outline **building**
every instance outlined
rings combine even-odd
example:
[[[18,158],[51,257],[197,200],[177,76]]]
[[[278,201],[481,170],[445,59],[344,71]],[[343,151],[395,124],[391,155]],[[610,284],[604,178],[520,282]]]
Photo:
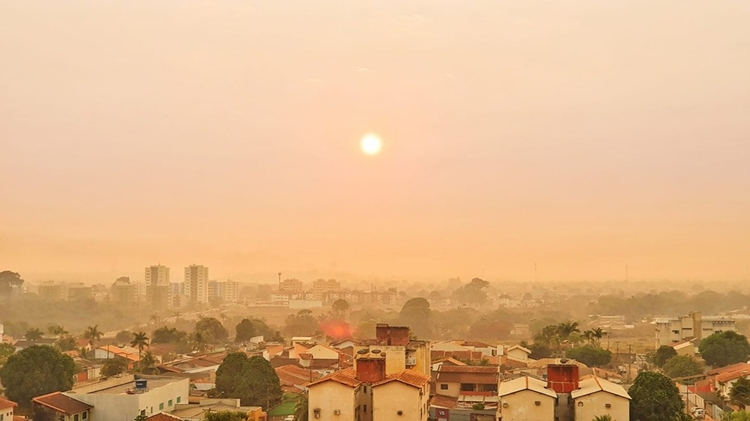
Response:
[[[120,277],[111,285],[110,291],[111,301],[118,304],[132,305],[138,302],[137,288],[135,284],[131,282],[129,277]]]
[[[630,397],[622,386],[592,375],[593,377],[580,381],[578,389],[571,392],[570,396],[573,400],[573,404],[575,411],[574,419],[577,421],[588,421],[593,419],[598,416],[609,415],[612,420],[629,420]]]
[[[429,377],[413,370],[404,370],[404,371],[390,375],[372,385],[372,409],[374,421],[387,420],[422,421],[427,421],[429,417]]]
[[[92,406],[96,421],[113,421],[132,420],[139,415],[145,415],[149,416],[161,412],[172,412],[177,404],[188,403],[190,378],[137,375],[139,376],[126,375],[74,389],[63,393],[64,395]]]
[[[0,396],[0,421],[6,420],[10,421],[14,421],[14,414],[15,408],[19,405],[12,401],[6,399]]]
[[[461,365],[441,364],[434,375],[435,379],[435,393],[446,396],[461,398],[466,401],[474,400],[478,403],[483,403],[490,402],[497,403],[497,397],[498,387],[500,380],[500,366],[475,366]]]
[[[376,355],[380,353],[386,355],[386,374],[393,374],[409,368],[428,376],[431,374],[431,345],[430,341],[410,340],[410,329],[405,326],[391,326],[387,324],[376,324],[376,339],[363,341],[354,346],[353,352],[362,355],[369,354]]]
[[[178,404],[170,415],[184,421],[203,421],[209,412],[219,412],[223,411],[240,412],[247,415],[246,421],[267,421],[267,414],[263,411],[261,407],[253,406],[240,406],[240,399],[203,399],[196,403],[188,403]]]
[[[318,279],[313,281],[312,292],[314,296],[313,299],[316,300],[323,300],[325,294],[331,292],[339,292],[341,288],[340,282],[339,282],[334,279],[324,280],[326,279]]]
[[[191,303],[195,304],[199,303],[204,304],[208,303],[208,267],[200,265],[191,265],[185,268],[185,272],[184,283],[185,293],[189,298]]]
[[[230,280],[224,281],[219,281],[213,280],[208,282],[208,294],[209,300],[214,299],[219,299],[224,302],[231,303],[235,303],[239,301],[239,283]]]
[[[46,301],[62,301],[67,299],[67,293],[66,284],[52,281],[47,281],[39,284],[37,287],[38,294],[40,298]]]
[[[58,421],[86,421],[92,418],[93,405],[89,404],[68,396],[60,392],[54,392],[52,393],[36,397],[32,399],[32,408],[35,419],[46,419]]]
[[[693,338],[698,342],[712,334],[727,331],[736,331],[735,320],[729,318],[714,316],[708,316],[704,317],[701,312],[694,312],[687,315],[674,318],[657,318],[655,321],[655,339],[657,348],[664,345],[669,346]]]
[[[94,298],[93,287],[91,286],[87,286],[82,283],[70,283],[66,285],[66,299],[70,301],[85,300],[89,300]]]
[[[280,282],[279,287],[279,292],[299,293],[303,292],[303,286],[301,281],[295,278],[289,278],[291,279],[286,279]]]
[[[544,381],[529,376],[525,376],[508,381],[501,382],[499,389],[499,411],[502,421],[556,421],[555,413],[557,398],[555,391],[549,389]]]
[[[309,420],[332,421],[352,420],[357,421],[372,421],[371,388],[358,378],[354,369],[351,368],[336,372],[308,384],[308,416]]]
[[[170,272],[168,267],[161,265],[156,265],[145,268],[146,296],[147,300],[153,307],[165,309],[169,307],[170,301]]]

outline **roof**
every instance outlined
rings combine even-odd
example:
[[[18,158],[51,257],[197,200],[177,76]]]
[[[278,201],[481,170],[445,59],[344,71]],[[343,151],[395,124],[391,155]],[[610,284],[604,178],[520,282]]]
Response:
[[[435,377],[436,381],[441,382],[451,382],[481,384],[497,384],[499,380],[500,372],[499,366],[456,366],[443,364],[439,368]]]
[[[516,379],[500,383],[498,394],[501,397],[510,395],[521,391],[528,390],[553,398],[557,398],[557,394],[552,390],[546,388],[546,383],[541,380],[527,376],[524,376]]]
[[[430,377],[418,372],[414,370],[407,369],[406,370],[388,375],[385,380],[379,382],[373,385],[375,387],[388,383],[395,381],[401,382],[401,383],[418,388],[420,388],[429,383]]]
[[[0,398],[0,409],[4,409],[13,408],[17,406],[18,406],[18,404],[14,402],[1,397]]]
[[[161,413],[155,414],[147,418],[147,421],[169,421],[182,420],[182,418],[179,418],[166,413]]]
[[[290,364],[275,368],[275,370],[280,381],[282,389],[287,392],[299,392],[301,386],[311,381],[317,380],[320,376],[319,374],[314,371]]]
[[[532,351],[527,348],[524,347],[519,345],[514,345],[506,350],[506,353],[512,350],[516,350],[517,349],[522,351],[526,353],[527,354],[531,354]]]
[[[732,371],[726,372],[716,375],[715,380],[720,383],[724,383],[743,377],[750,377],[750,368],[746,367],[742,367]]]
[[[333,381],[352,388],[356,387],[362,384],[362,382],[356,378],[356,374],[355,370],[351,368],[348,368],[343,370],[332,373],[306,385],[308,387],[316,385],[329,381]]]
[[[451,357],[443,357],[432,361],[433,364],[438,363],[446,364],[449,365],[462,366],[466,366],[467,364]]]
[[[33,402],[67,415],[73,415],[93,408],[93,406],[63,394],[60,392],[54,392],[49,394],[36,397],[31,400]]]
[[[601,378],[594,376],[588,379],[580,381],[578,389],[571,392],[571,396],[573,399],[599,392],[605,392],[628,399],[631,398],[622,386]]]
[[[431,400],[429,405],[432,407],[446,408],[451,409],[457,405],[458,399],[457,397],[452,397],[438,394],[433,396]]]

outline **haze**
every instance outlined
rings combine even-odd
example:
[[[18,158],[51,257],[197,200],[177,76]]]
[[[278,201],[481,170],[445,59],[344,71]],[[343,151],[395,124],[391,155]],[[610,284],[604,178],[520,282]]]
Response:
[[[274,281],[276,271],[367,279],[445,279],[449,277],[532,280],[537,262],[539,280],[622,279],[628,264],[631,279],[747,279],[750,236],[750,7],[746,1],[393,1],[21,1],[0,3],[0,266],[22,273],[26,279],[106,281],[128,274],[141,281],[144,266],[161,262],[176,271],[193,262],[211,267],[211,277]],[[359,138],[370,131],[383,137],[383,153],[370,158],[359,151]]]

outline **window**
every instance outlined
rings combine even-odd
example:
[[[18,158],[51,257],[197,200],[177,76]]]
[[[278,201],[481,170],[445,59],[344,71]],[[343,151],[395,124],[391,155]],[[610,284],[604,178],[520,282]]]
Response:
[[[181,396],[178,396],[176,399],[176,403],[179,403],[177,404],[181,403]]]
[[[87,419],[87,415],[88,415],[87,411],[86,411],[82,413],[82,419],[85,420]]]
[[[77,414],[76,413],[73,417],[73,421],[79,421],[79,415]]]
[[[448,390],[448,384],[440,384],[440,389],[443,390]]]
[[[163,410],[164,408],[164,403],[160,403],[159,406],[159,410]]]
[[[170,407],[173,406],[173,401],[171,398],[168,402],[168,406]]]
[[[367,406],[365,403],[363,406],[364,413],[367,413]]]

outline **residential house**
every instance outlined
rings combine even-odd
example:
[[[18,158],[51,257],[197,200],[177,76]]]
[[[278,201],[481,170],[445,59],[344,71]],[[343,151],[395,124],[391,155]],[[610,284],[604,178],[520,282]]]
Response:
[[[413,370],[404,370],[404,371],[386,376],[385,379],[372,385],[372,408],[374,421],[387,420],[420,421],[427,421],[429,417],[429,377]]]
[[[53,338],[42,338],[40,339],[31,341],[26,339],[16,341],[13,345],[15,347],[16,353],[20,351],[31,346],[38,345],[49,346],[53,346],[57,340]]]
[[[14,402],[1,397],[0,398],[0,421],[14,421],[14,411],[18,404]]]
[[[412,369],[428,376],[431,371],[431,342],[410,339],[410,328],[403,326],[391,326],[387,324],[377,324],[376,329],[376,339],[362,341],[353,348],[355,356],[367,354],[377,355],[382,352],[386,357],[386,368],[387,374],[393,374],[408,369]]]
[[[528,361],[531,353],[529,349],[519,345],[515,345],[511,347],[504,350],[504,356],[509,359],[517,361],[524,362]]]
[[[289,364],[274,368],[280,381],[282,390],[286,393],[290,393],[299,394],[306,390],[305,385],[322,377],[317,372],[294,365]]]
[[[557,395],[555,391],[548,388],[544,381],[528,376],[525,376],[508,381],[501,382],[498,393],[500,406],[499,411],[502,421],[555,421],[555,410],[557,399]]]
[[[308,384],[308,419],[324,421],[341,421],[345,420],[360,421],[372,421],[372,410],[366,407],[371,400],[371,388],[358,378],[355,369],[349,369],[338,371]]]
[[[696,349],[694,343],[694,339],[692,339],[670,345],[676,351],[678,356],[688,356],[693,357],[696,353]]]
[[[457,398],[457,405],[467,404],[467,406],[480,405],[487,408],[496,408],[498,401],[498,385],[500,381],[500,366],[476,366],[443,364],[433,373],[434,383],[434,393],[449,397]]]
[[[32,399],[32,408],[35,418],[40,419],[50,419],[58,421],[86,421],[90,419],[94,406],[90,404],[71,397],[66,395],[61,392],[54,392],[52,393],[36,397]]]
[[[629,413],[630,397],[623,387],[624,386],[594,376],[588,379],[580,381],[578,389],[574,390],[570,393],[575,411],[574,419],[577,421],[589,421],[598,416],[608,415],[614,420],[630,420]]]

